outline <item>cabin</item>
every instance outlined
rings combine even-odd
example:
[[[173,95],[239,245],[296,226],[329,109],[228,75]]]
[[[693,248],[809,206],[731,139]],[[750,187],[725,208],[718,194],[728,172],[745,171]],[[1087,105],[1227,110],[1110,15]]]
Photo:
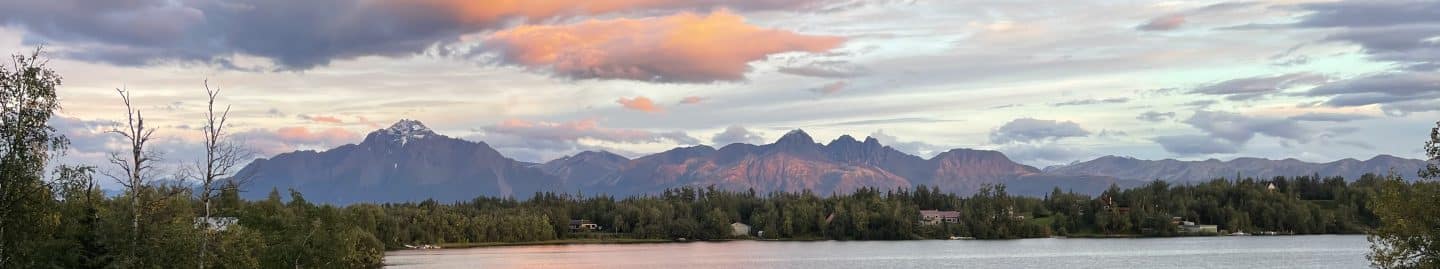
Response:
[[[921,219],[921,223],[927,225],[936,225],[942,223],[958,223],[960,213],[957,211],[924,210],[923,210],[920,211]]]
[[[1205,225],[1197,224],[1193,222],[1189,221],[1182,221],[1177,227],[1177,232],[1184,234],[1219,234],[1218,225]]]
[[[600,229],[599,225],[594,223],[590,220],[584,219],[575,219],[569,221],[569,228],[571,232],[582,232],[595,231]]]
[[[733,222],[735,223],[730,224],[732,231],[731,235],[737,237],[748,236],[751,230],[751,226],[743,223],[737,222]]]
[[[208,226],[211,231],[226,231],[229,227],[238,223],[238,218],[232,217],[212,217],[208,218],[202,217],[195,217],[193,226],[197,229]]]

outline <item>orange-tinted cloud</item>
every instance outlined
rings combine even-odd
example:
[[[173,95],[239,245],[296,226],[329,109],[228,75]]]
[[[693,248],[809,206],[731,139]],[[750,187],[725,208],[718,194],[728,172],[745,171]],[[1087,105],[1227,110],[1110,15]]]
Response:
[[[704,101],[705,101],[706,98],[698,96],[688,96],[683,98],[680,102],[682,104],[698,104]]]
[[[638,96],[633,98],[628,98],[622,97],[615,102],[621,104],[624,108],[634,110],[652,113],[662,111],[663,109],[655,104],[652,99],[642,96]]]
[[[704,15],[686,12],[664,17],[635,19],[590,20],[570,25],[527,25],[494,33],[485,40],[486,46],[499,51],[503,62],[525,66],[534,69],[549,70],[558,76],[582,79],[622,79],[675,82],[706,82],[743,80],[750,62],[763,59],[772,54],[788,52],[825,52],[836,48],[846,41],[844,37],[800,34],[784,30],[762,28],[745,23],[743,17],[723,10]]]
[[[335,127],[315,130],[311,130],[305,127],[283,127],[276,130],[275,136],[280,140],[291,143],[298,144],[318,145],[333,144],[342,142],[358,140],[358,134],[344,129]]]
[[[342,128],[334,127],[319,129],[313,129],[301,126],[294,127],[284,127],[272,130],[264,129],[254,129],[243,132],[237,134],[252,147],[258,149],[262,154],[270,155],[297,150],[306,147],[326,148],[348,143],[352,143],[360,140],[360,135]]]
[[[602,1],[588,0],[486,0],[482,1],[468,0],[400,0],[398,1],[379,1],[382,7],[392,9],[444,10],[449,11],[449,15],[465,24],[495,24],[507,19],[520,18],[535,20],[642,10],[669,11],[722,8],[731,8],[741,10],[812,10],[824,8],[835,3],[825,0],[606,0]]]

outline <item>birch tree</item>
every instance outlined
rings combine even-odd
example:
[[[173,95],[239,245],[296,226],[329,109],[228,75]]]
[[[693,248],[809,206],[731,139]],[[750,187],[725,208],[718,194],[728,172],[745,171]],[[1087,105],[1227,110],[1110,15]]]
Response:
[[[61,77],[54,71],[46,67],[46,61],[41,59],[43,49],[36,49],[34,53],[27,55],[12,55],[10,66],[0,65],[0,268],[24,268],[34,265],[27,261],[34,240],[39,240],[44,233],[39,224],[49,200],[48,188],[42,179],[47,162],[55,155],[62,153],[68,141],[47,123],[59,106],[56,89],[61,83]]]
[[[156,129],[145,125],[145,121],[141,111],[135,108],[131,100],[130,92],[124,89],[116,89],[126,108],[126,119],[122,126],[109,132],[122,137],[128,144],[129,152],[112,152],[109,158],[109,162],[117,167],[124,174],[104,173],[109,177],[113,179],[130,194],[131,214],[131,246],[132,254],[139,250],[139,244],[144,238],[142,234],[142,218],[145,213],[145,193],[144,188],[156,173],[154,163],[159,161],[159,154],[146,148]]]
[[[205,155],[204,159],[195,164],[194,170],[198,172],[198,178],[200,185],[197,195],[203,206],[203,219],[200,223],[203,235],[201,241],[199,267],[206,268],[210,243],[213,239],[213,229],[210,222],[213,216],[212,207],[212,201],[216,194],[224,188],[237,188],[246,182],[249,178],[232,176],[232,171],[244,162],[253,156],[253,152],[231,139],[226,129],[227,125],[230,106],[226,105],[222,110],[217,111],[215,102],[220,92],[218,88],[212,89],[206,80],[205,85],[207,97],[207,106],[204,123],[202,127]]]

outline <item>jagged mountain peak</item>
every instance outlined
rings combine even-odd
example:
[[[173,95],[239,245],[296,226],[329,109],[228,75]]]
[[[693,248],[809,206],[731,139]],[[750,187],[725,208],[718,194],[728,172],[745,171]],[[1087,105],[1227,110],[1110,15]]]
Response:
[[[421,122],[417,120],[406,119],[402,119],[383,130],[384,132],[395,135],[433,135],[435,133]]]
[[[869,136],[867,136],[864,141],[863,143],[868,145],[872,144],[877,145],[881,143],[876,138]]]
[[[596,160],[619,161],[629,161],[627,157],[606,151],[602,150],[597,151],[587,150],[574,154],[574,155],[562,157],[561,159],[578,160]]]
[[[812,137],[802,129],[795,129],[788,132],[776,141],[775,144],[813,144],[815,143]]]
[[[403,146],[414,140],[424,139],[430,137],[437,136],[437,134],[418,120],[405,119],[401,119],[387,128],[378,130],[372,133],[370,137],[377,137],[377,134],[386,137],[390,141]]]
[[[861,143],[853,137],[847,134],[846,135],[842,135],[834,140],[833,140],[827,145],[833,146],[842,143],[848,144],[853,143]]]

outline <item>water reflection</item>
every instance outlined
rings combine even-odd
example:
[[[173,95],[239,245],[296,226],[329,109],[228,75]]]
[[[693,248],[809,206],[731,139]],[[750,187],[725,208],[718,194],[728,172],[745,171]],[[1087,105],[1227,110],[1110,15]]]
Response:
[[[995,241],[886,241],[762,242],[748,241],[651,244],[530,246],[388,252],[387,261],[393,268],[936,268],[1220,268],[1362,268],[1368,265],[1364,258],[1369,246],[1363,236],[1316,236],[1158,238],[1150,239],[1038,239]]]

